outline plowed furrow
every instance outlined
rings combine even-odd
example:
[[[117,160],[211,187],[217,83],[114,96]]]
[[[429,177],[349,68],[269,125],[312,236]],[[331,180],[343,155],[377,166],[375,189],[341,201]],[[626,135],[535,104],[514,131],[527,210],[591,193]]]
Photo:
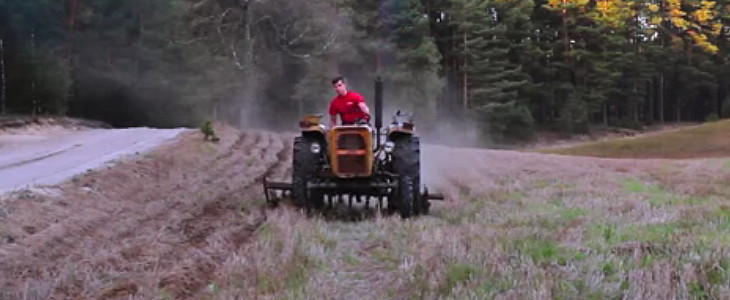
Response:
[[[161,215],[177,208],[179,199],[183,201],[194,192],[194,186],[190,185],[183,186],[166,184],[162,182],[157,186],[152,186],[147,182],[143,182],[136,188],[129,186],[120,193],[122,198],[127,205],[123,207],[106,205],[82,207],[79,215],[80,219],[72,218],[53,225],[47,230],[40,231],[22,241],[3,250],[11,252],[15,249],[23,248],[23,244],[31,244],[40,245],[38,252],[26,253],[41,258],[45,257],[51,259],[60,257],[70,252],[70,247],[76,247],[78,243],[74,242],[74,238],[82,239],[93,236],[90,231],[104,232],[103,224],[114,224],[109,219],[117,219],[130,221],[138,225],[131,228],[146,226],[149,221],[158,219]],[[215,161],[219,161],[218,168],[207,172],[195,172],[188,180],[206,182],[205,178],[212,175],[214,179],[236,165],[239,161],[231,161],[234,153],[239,149],[260,139],[259,137],[251,138],[250,134],[244,132],[231,148],[224,149],[223,155],[217,156]],[[118,181],[123,188],[125,182],[135,179],[128,176]],[[136,173],[144,174],[146,168],[136,168]],[[44,249],[53,249],[52,253],[46,253]],[[96,186],[93,181],[88,185],[92,188]],[[160,195],[171,195],[168,197],[160,197]],[[132,192],[125,193],[126,189]]]
[[[287,177],[291,175],[286,172],[289,172],[291,168],[292,146],[291,142],[283,137],[277,137],[278,140],[283,146],[280,151],[276,155],[276,163],[266,172],[264,176],[271,179],[276,180],[286,180]]]
[[[244,132],[233,143],[220,145],[219,152],[207,161],[184,165],[176,164],[175,151],[186,151],[172,148],[152,164],[146,161],[126,166],[135,176],[124,173],[106,175],[120,180],[121,187],[102,182],[89,182],[89,188],[100,191],[97,195],[71,193],[78,197],[104,199],[97,204],[77,207],[79,213],[12,244],[0,245],[0,269],[14,280],[0,280],[0,288],[7,287],[4,295],[25,296],[27,290],[11,283],[45,278],[54,283],[47,297],[56,298],[79,297],[104,298],[133,293],[151,296],[160,290],[165,290],[180,298],[192,296],[213,277],[218,266],[233,251],[250,238],[250,234],[264,221],[262,215],[256,212],[247,212],[250,216],[245,218],[240,209],[242,200],[258,195],[259,189],[252,187],[263,175],[283,166],[279,160],[285,147],[278,135],[262,132]],[[120,278],[80,287],[80,277]],[[159,176],[159,168],[166,168],[167,175]],[[159,161],[167,161],[161,167]],[[34,260],[22,259],[33,256]],[[124,197],[114,199],[117,194]]]

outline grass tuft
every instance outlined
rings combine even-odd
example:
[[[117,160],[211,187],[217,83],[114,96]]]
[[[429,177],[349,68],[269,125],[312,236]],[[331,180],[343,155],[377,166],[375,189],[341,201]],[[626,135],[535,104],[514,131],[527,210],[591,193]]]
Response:
[[[445,273],[445,283],[442,292],[447,293],[454,289],[457,285],[462,284],[472,279],[476,275],[478,270],[474,266],[470,265],[461,263],[455,263],[448,266],[448,267]]]
[[[553,240],[536,236],[532,236],[520,239],[517,239],[514,243],[515,250],[519,253],[530,257],[535,264],[539,264],[552,261],[556,259],[559,251],[557,244]]]

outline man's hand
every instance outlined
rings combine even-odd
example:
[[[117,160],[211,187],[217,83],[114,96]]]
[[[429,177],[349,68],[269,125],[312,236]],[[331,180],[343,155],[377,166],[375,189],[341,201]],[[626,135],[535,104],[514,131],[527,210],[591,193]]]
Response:
[[[331,128],[333,128],[336,124],[336,115],[331,115],[330,129]]]

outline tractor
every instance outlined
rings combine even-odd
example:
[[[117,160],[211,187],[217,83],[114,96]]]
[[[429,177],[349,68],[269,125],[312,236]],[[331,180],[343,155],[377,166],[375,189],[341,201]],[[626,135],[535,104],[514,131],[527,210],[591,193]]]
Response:
[[[352,206],[353,202],[363,203],[367,209],[373,200],[379,209],[391,213],[399,213],[403,219],[429,212],[430,200],[444,200],[442,195],[429,193],[427,187],[421,192],[420,159],[420,140],[416,135],[412,115],[398,112],[394,115],[391,123],[383,131],[382,120],[382,80],[377,78],[375,84],[375,127],[371,126],[368,120],[362,120],[350,125],[338,125],[328,130],[321,122],[322,114],[310,114],[303,117],[299,123],[301,134],[293,139],[292,178],[290,183],[263,181],[267,202],[274,204],[278,201],[269,192],[281,191],[289,195],[296,206],[310,210],[334,206],[335,202]]]

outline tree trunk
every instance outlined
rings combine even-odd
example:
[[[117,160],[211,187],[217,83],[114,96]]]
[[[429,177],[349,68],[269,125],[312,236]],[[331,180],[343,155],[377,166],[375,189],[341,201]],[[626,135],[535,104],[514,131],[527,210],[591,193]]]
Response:
[[[557,94],[557,90],[555,88],[551,88],[551,94],[550,92],[551,97],[548,105],[549,115],[549,122],[551,122],[557,119],[557,116],[555,108],[556,99],[558,98]]]
[[[254,39],[252,35],[253,17],[253,0],[247,0],[245,7],[244,40],[245,38],[245,49],[243,69],[244,75],[244,97],[239,117],[240,117],[239,124],[243,128],[253,125],[246,117],[254,115],[251,110],[255,106],[257,95],[255,73],[255,67],[253,62],[254,56]]]
[[[717,113],[717,114],[719,118],[721,118],[725,117],[723,114],[723,101],[726,99],[727,95],[727,91],[725,87],[721,84],[718,86],[716,98],[717,97],[716,105]]]
[[[640,97],[638,92],[641,78],[641,74],[636,66],[633,70],[634,72],[634,76],[633,89],[636,101],[634,104],[634,119],[635,125],[639,126],[640,117],[641,111],[640,113],[641,106],[639,102]],[[640,43],[639,32],[641,31],[640,26],[639,16],[638,12],[635,16],[634,25],[636,26],[633,38],[632,38],[635,45],[634,51],[636,57],[640,62],[642,58],[641,53],[642,51]],[[634,7],[635,11],[638,11],[638,4],[634,3],[636,6]]]
[[[569,58],[570,44],[568,34],[567,12],[564,8],[563,10],[562,23],[563,36],[564,48],[565,53],[564,53],[566,64],[570,63],[569,62]]]
[[[0,114],[5,116],[6,112],[6,84],[5,80],[4,53],[4,49],[3,40],[4,39],[0,38]]]
[[[647,95],[646,99],[648,103],[647,104],[646,120],[648,124],[653,124],[654,122],[654,115],[655,107],[654,103],[655,83],[655,77],[652,76],[647,84]]]
[[[75,22],[76,14],[78,6],[78,0],[71,0],[71,5],[69,13],[68,26],[68,33],[66,55],[66,62],[67,68],[70,73],[70,79],[72,83],[72,87],[69,92],[65,107],[64,109],[66,114],[70,111],[74,109],[80,109],[77,107],[73,107],[75,98],[76,100],[76,89],[73,87],[76,85],[75,70],[76,63],[74,55],[75,47]]]
[[[453,89],[449,95],[452,100],[450,103],[449,108],[456,110],[463,107],[463,100],[460,94],[459,87],[461,86],[460,79],[460,68],[461,66],[458,55],[453,54],[449,62],[449,66],[453,72],[453,83],[452,87]],[[451,30],[451,36],[450,41],[451,53],[458,53],[457,30]]]
[[[719,118],[720,114],[720,112],[718,109],[719,105],[717,105],[719,102],[719,93],[720,87],[718,86],[714,89],[713,93],[713,97],[712,101],[708,104],[709,108],[709,109],[713,114]]]
[[[134,60],[134,65],[135,77],[133,87],[134,91],[138,90],[141,76],[140,67],[141,61],[140,56],[140,51],[143,47],[143,36],[144,32],[143,21],[143,15],[141,7],[141,0],[136,0],[137,25],[137,37],[136,46],[133,50]]]
[[[32,77],[31,82],[31,87],[32,109],[32,113],[31,111],[32,116],[36,116],[36,113],[38,109],[37,105],[36,90],[36,74],[35,69],[36,71],[35,48],[35,36],[33,30],[31,32],[31,65],[32,69],[31,76]]]
[[[638,98],[639,93],[639,89],[638,89],[636,81],[638,80],[638,76],[634,78],[634,89],[633,87],[634,93],[634,105],[633,110],[634,120],[634,124],[639,124],[639,96]]]
[[[68,23],[68,28],[69,40],[67,45],[66,54],[67,63],[70,67],[71,63],[70,59],[71,60],[73,48],[73,36],[75,24],[75,16],[78,5],[78,0],[71,0],[71,4]]]
[[[549,114],[548,105],[548,99],[541,98],[540,104],[541,112],[541,121],[543,124],[547,124],[549,121],[549,117],[548,112]]]
[[[664,74],[663,71],[660,75],[658,92],[659,104],[658,110],[659,112],[659,120],[660,124],[664,124],[665,120],[664,111],[664,88],[665,90],[664,83]]]
[[[680,104],[680,100],[677,96],[676,101],[676,122],[681,122],[681,113]]]
[[[665,102],[664,95],[665,90],[664,81],[664,71],[661,69],[660,73],[658,93],[658,97],[659,105],[658,109],[659,113],[659,120],[660,124],[664,124],[665,120],[665,115],[664,106]],[[663,36],[660,36],[661,46],[664,51],[665,47],[665,41]],[[660,2],[661,8],[661,12],[664,8],[664,3],[663,1]]]
[[[469,106],[468,99],[468,73],[467,69],[468,65],[467,52],[468,51],[467,46],[467,36],[466,31],[463,35],[464,51],[465,52],[463,66],[462,98],[463,104],[463,110],[467,110]]]

